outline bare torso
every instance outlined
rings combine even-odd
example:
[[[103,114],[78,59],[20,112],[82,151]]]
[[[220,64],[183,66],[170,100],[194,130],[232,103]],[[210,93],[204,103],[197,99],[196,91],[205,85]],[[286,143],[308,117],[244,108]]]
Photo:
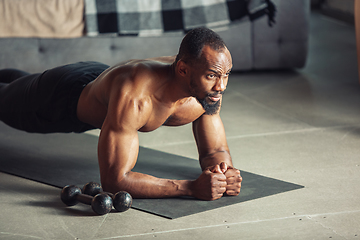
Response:
[[[136,101],[146,105],[150,110],[146,111],[146,117],[142,125],[138,130],[144,132],[152,131],[163,125],[172,126],[177,126],[186,124],[192,122],[201,116],[204,112],[204,110],[194,97],[187,97],[177,98],[176,87],[174,91],[174,83],[171,77],[171,69],[170,64],[154,61],[142,60],[144,61],[135,61],[124,64],[120,64],[106,70],[95,80],[87,85],[84,89],[79,99],[77,113],[79,120],[101,129],[108,112],[109,103],[114,99],[110,99],[110,92],[115,90],[122,94],[126,95],[125,102],[132,98],[137,99]],[[110,103],[112,104],[120,104],[118,103]]]
[[[205,113],[204,98],[207,104],[221,103],[221,93],[226,87],[228,73],[232,68],[231,56],[227,49],[219,52],[205,46],[203,50],[202,60],[198,64],[190,65],[181,60],[173,64],[175,58],[171,57],[143,60],[130,61],[126,63],[117,65],[104,71],[99,77],[85,87],[79,98],[77,112],[79,120],[101,129],[98,141],[98,159],[102,186],[105,191],[115,193],[121,190],[129,192],[134,198],[155,198],[185,196],[192,196],[206,200],[213,200],[221,197],[225,191],[231,195],[238,194],[240,190],[239,182],[241,182],[240,172],[232,167],[232,163],[225,135],[225,130],[220,117],[219,110],[213,114]],[[141,173],[132,171],[138,159],[139,145],[138,131],[146,132],[154,130],[163,125],[172,126],[183,125],[192,122],[192,129],[199,153],[199,162],[203,171],[197,180],[182,180],[164,179]]]

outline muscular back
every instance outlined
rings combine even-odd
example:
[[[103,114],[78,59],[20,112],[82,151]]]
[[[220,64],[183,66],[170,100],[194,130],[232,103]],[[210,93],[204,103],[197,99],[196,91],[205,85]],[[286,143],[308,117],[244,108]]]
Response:
[[[180,99],[176,98],[178,85],[172,77],[173,74],[171,64],[150,60],[137,60],[114,66],[106,70],[95,80],[87,85],[84,89],[79,99],[77,112],[79,120],[87,123],[99,128],[101,128],[106,117],[113,119],[115,125],[120,124],[124,125],[126,121],[131,121],[130,125],[140,131],[150,131],[154,130],[162,125],[169,125],[174,126],[186,124],[193,121],[203,114],[203,110],[200,104],[192,97],[184,97]],[[126,114],[130,119],[124,120]]]

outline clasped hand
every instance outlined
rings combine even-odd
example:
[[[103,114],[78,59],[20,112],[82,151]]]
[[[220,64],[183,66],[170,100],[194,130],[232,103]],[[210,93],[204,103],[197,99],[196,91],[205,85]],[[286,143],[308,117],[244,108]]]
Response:
[[[239,170],[234,168],[230,166],[224,162],[207,168],[206,168],[199,177],[193,184],[193,195],[197,198],[205,200],[215,200],[221,198],[225,194],[231,196],[235,196],[240,193],[242,178]]]

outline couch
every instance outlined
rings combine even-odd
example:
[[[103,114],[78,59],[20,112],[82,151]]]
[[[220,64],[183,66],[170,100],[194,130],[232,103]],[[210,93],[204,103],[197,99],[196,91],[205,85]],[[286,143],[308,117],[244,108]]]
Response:
[[[0,68],[16,68],[31,72],[40,72],[46,69],[64,64],[80,61],[99,61],[111,65],[130,59],[147,58],[161,56],[167,56],[176,54],[183,35],[173,34],[165,34],[157,36],[141,36],[124,35],[120,36],[106,35],[88,36],[82,28],[78,35],[64,36],[44,36],[38,34],[22,36],[18,34],[1,36],[1,25],[0,28]],[[213,28],[226,42],[233,58],[234,70],[241,71],[269,69],[302,68],[306,63],[308,43],[310,0],[272,0],[276,8],[275,23],[270,26],[268,16],[264,15],[253,20],[249,15],[224,27]],[[4,25],[13,26],[12,20],[6,20],[7,22],[0,23]],[[45,26],[49,25],[53,21],[48,21]],[[83,20],[83,15],[76,21]],[[77,0],[80,4],[82,0]]]

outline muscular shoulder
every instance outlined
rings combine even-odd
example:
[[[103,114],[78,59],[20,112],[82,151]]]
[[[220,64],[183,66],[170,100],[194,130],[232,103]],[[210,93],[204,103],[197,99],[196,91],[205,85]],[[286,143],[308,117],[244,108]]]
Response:
[[[141,62],[128,63],[130,64],[116,66],[112,69],[110,74],[107,76],[110,80],[112,87],[122,88],[123,86],[128,87],[136,88],[138,89],[142,88],[146,89],[150,86],[146,84],[154,84],[154,79],[156,79],[157,71],[156,72],[157,67],[155,63],[150,62],[146,61],[139,61]]]
[[[119,67],[110,74],[116,74],[109,80],[107,98],[108,104],[108,109],[107,118],[111,118],[113,124],[121,126],[128,126],[132,128],[138,129],[145,125],[151,113],[152,107],[152,99],[151,99],[153,84],[153,70],[145,64],[136,64]]]

